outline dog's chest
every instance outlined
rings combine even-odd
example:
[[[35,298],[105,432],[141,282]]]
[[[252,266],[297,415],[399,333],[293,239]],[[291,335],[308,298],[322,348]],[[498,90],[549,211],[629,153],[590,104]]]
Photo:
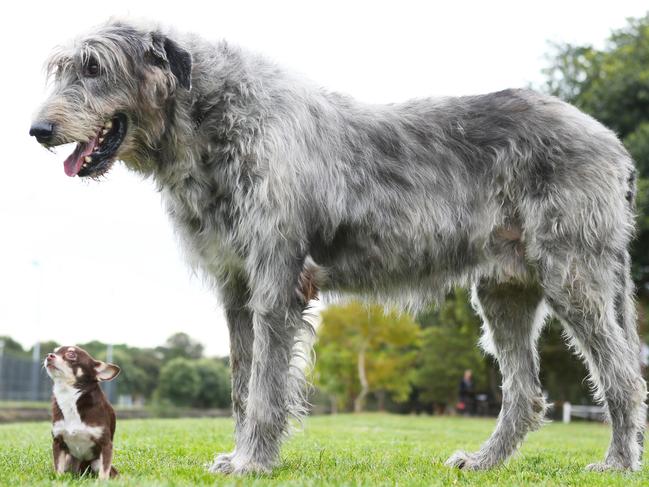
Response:
[[[199,202],[194,199],[195,195],[190,192],[186,194],[182,192],[163,191],[163,197],[169,214],[181,238],[181,243],[192,266],[199,268],[211,275],[218,276],[232,272],[236,272],[243,268],[243,260],[236,250],[232,242],[234,231],[232,227],[233,222],[215,207],[204,206],[204,201]]]
[[[70,454],[74,457],[81,460],[92,460],[96,455],[94,448],[96,444],[96,440],[102,436],[104,428],[101,426],[91,426],[82,421],[77,406],[77,401],[81,392],[71,387],[54,387],[54,393],[57,403],[63,415],[63,419],[54,422],[52,428],[52,433],[54,437],[61,437],[68,448]]]

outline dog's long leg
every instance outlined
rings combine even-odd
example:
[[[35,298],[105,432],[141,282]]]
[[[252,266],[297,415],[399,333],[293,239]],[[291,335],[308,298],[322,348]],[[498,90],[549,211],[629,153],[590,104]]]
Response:
[[[305,305],[296,291],[304,258],[299,259],[294,249],[286,249],[286,238],[278,233],[276,239],[274,235],[265,235],[254,240],[247,263],[248,281],[250,285],[250,303],[254,338],[248,391],[245,407],[245,418],[236,439],[235,451],[228,462],[213,466],[211,470],[228,473],[268,472],[277,461],[282,437],[287,432],[289,408],[292,404],[293,389],[289,374],[295,338],[304,327],[302,315]]]
[[[536,345],[545,317],[545,305],[540,287],[514,284],[497,284],[483,280],[473,291],[474,303],[484,321],[483,349],[494,355],[498,361],[503,378],[502,388],[503,394],[502,407],[495,430],[479,451],[473,453],[457,452],[447,460],[447,465],[473,470],[488,469],[502,462],[514,452],[529,431],[537,428],[541,425],[546,408],[539,381],[539,362]]]
[[[239,279],[230,283],[227,288],[223,288],[223,298],[229,330],[230,346],[230,358],[232,393],[231,392],[233,414],[235,425],[235,440],[236,442],[242,431],[245,418],[245,411],[250,375],[254,335],[252,325],[252,313],[248,307],[249,291],[247,286]],[[213,472],[218,472],[230,469],[230,462],[236,451],[218,455],[208,469]]]
[[[575,262],[548,275],[545,285],[549,304],[561,319],[574,346],[584,359],[589,369],[591,380],[596,389],[596,399],[606,406],[612,426],[612,439],[603,463],[590,464],[587,469],[594,470],[623,469],[636,470],[640,468],[643,435],[646,421],[646,404],[647,388],[641,373],[639,344],[629,288],[623,284],[628,280],[628,268],[624,268],[622,277],[614,275],[614,266],[612,262],[604,262],[598,257],[592,257],[593,262]],[[622,294],[621,298],[615,299],[616,294]]]

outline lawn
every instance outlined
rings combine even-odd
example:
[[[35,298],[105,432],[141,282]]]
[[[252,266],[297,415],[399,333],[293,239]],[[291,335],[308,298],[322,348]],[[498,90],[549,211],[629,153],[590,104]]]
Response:
[[[630,474],[609,473],[601,474],[582,471],[586,464],[600,460],[608,442],[609,430],[607,426],[593,423],[551,424],[530,435],[520,453],[504,466],[489,472],[464,472],[446,468],[442,462],[457,448],[475,449],[487,437],[495,420],[436,417],[418,417],[374,414],[313,417],[307,420],[302,430],[295,433],[283,448],[281,465],[270,475],[239,477],[216,476],[206,473],[204,466],[216,452],[228,451],[232,448],[231,421],[227,419],[124,420],[118,423],[114,464],[122,475],[110,485],[144,486],[149,485],[255,485],[441,485],[578,485],[597,486],[622,485],[649,485],[649,466],[645,466],[642,472]],[[0,426],[0,485],[79,485],[99,482],[94,479],[77,479],[66,473],[57,484],[51,467],[49,423],[23,423]]]

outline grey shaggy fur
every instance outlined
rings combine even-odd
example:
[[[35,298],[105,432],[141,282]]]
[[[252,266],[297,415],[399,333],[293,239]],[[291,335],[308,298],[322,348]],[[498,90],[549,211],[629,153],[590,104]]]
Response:
[[[55,124],[53,144],[90,140],[104,121],[118,112],[128,115],[129,130],[117,156],[127,166],[155,180],[190,261],[213,284],[225,305],[230,332],[236,446],[234,452],[217,456],[209,469],[213,472],[238,473],[268,471],[278,462],[280,442],[287,429],[289,414],[304,414],[304,376],[299,365],[300,342],[312,332],[303,317],[308,301],[303,279],[311,281],[326,295],[348,294],[372,297],[413,309],[444,296],[451,285],[472,285],[475,306],[484,320],[483,348],[497,358],[503,375],[503,405],[495,431],[477,453],[456,452],[446,463],[464,469],[488,469],[509,458],[529,431],[541,426],[546,408],[538,376],[537,340],[548,312],[560,317],[573,348],[586,360],[598,400],[607,407],[614,432],[604,461],[588,467],[595,470],[640,468],[647,388],[641,375],[628,248],[633,229],[634,164],[616,136],[596,121],[562,101],[527,90],[510,90],[479,96],[429,98],[388,105],[370,105],[319,88],[259,56],[228,44],[113,20],[66,47],[58,49],[49,62],[55,88],[35,119]],[[99,61],[100,76],[86,79],[83,67],[91,57]]]

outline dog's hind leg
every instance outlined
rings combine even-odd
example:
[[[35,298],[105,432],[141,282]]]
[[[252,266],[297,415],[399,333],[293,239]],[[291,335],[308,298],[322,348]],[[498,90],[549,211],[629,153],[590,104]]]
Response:
[[[539,360],[537,350],[537,340],[545,320],[546,308],[540,286],[509,283],[504,284],[483,279],[473,290],[474,305],[483,319],[484,333],[481,342],[483,348],[497,359],[503,378],[502,389],[503,393],[502,406],[495,431],[476,453],[458,451],[447,460],[447,465],[470,470],[480,470],[494,467],[509,457],[518,447],[528,432],[537,428],[542,424],[546,407],[539,380]]]
[[[222,298],[225,309],[227,322],[229,330],[230,347],[231,395],[233,415],[235,426],[235,443],[243,428],[251,367],[254,336],[252,324],[252,313],[248,307],[249,290],[243,279],[236,279],[232,278],[222,290]],[[231,460],[237,451],[217,455],[208,469],[212,472],[219,472],[231,470]]]
[[[588,470],[638,470],[640,466],[643,434],[646,421],[646,404],[647,386],[641,375],[639,343],[635,324],[627,264],[612,258],[605,259],[600,255],[588,258],[574,259],[566,265],[549,267],[545,274],[544,285],[548,302],[563,323],[574,347],[583,357],[589,369],[591,380],[596,391],[596,399],[607,408],[612,428],[612,439],[603,462],[589,465]]]

